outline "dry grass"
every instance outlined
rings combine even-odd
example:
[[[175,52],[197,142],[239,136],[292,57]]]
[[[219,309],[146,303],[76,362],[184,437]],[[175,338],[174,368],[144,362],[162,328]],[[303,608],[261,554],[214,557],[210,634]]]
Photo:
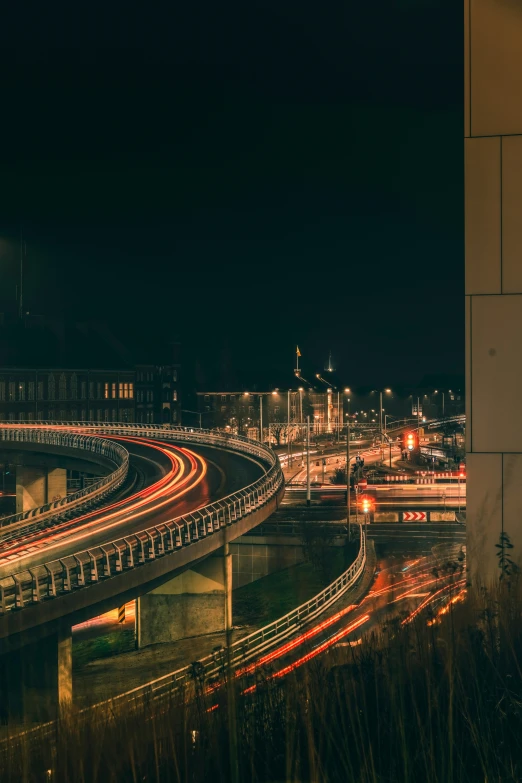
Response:
[[[383,646],[383,637],[370,639],[360,647],[344,648],[312,663],[281,681],[260,682],[257,691],[247,697],[239,695],[244,684],[238,683],[234,699],[238,742],[230,741],[226,689],[212,700],[199,692],[189,705],[174,699],[168,704],[151,704],[117,715],[93,715],[82,721],[72,714],[61,722],[54,742],[42,741],[29,745],[13,741],[0,773],[2,783],[42,781],[86,783],[121,781],[159,781],[167,783],[296,781],[363,783],[472,783],[522,780],[522,602],[518,584],[509,589],[504,585],[493,594],[482,593],[451,609],[441,625],[426,626],[426,617],[391,633]]]

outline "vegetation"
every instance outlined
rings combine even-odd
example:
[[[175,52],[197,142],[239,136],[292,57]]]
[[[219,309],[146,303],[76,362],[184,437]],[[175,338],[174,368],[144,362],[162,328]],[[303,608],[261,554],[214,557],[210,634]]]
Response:
[[[4,750],[0,776],[3,783],[125,781],[217,781],[291,782],[402,783],[476,783],[480,781],[520,781],[522,777],[522,603],[519,579],[501,582],[496,594],[482,592],[451,608],[442,624],[426,624],[426,616],[398,630],[401,617],[380,635],[376,635],[358,647],[342,648],[314,661],[281,680],[264,680],[266,672],[258,672],[258,687],[251,695],[241,695],[245,682],[236,682],[233,714],[236,720],[230,724],[226,690],[207,695],[203,686],[195,682],[196,696],[186,704],[177,699],[104,714],[90,712],[65,717],[51,738],[14,740]],[[236,725],[237,742],[228,742]]]

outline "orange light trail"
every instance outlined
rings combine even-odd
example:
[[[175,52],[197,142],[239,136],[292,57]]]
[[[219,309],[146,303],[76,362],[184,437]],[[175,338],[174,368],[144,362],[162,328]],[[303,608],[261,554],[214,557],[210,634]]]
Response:
[[[172,467],[169,473],[153,485],[128,498],[106,507],[113,512],[97,518],[96,530],[92,530],[94,512],[74,520],[73,534],[70,533],[71,522],[63,524],[70,529],[56,533],[56,527],[47,532],[52,534],[34,541],[26,540],[10,548],[0,561],[0,565],[11,563],[28,555],[34,555],[35,549],[45,548],[50,550],[61,544],[66,536],[71,543],[77,542],[92,532],[98,533],[109,530],[114,527],[131,522],[152,511],[152,508],[143,508],[154,501],[154,510],[174,501],[199,484],[206,475],[207,467],[205,460],[197,454],[187,449],[173,446],[169,448],[149,440],[118,437],[118,439],[141,444],[145,443],[167,456],[171,463]],[[177,452],[181,452],[189,461],[191,467],[184,479],[185,467]],[[129,500],[136,501],[133,505],[120,511],[119,507],[123,504],[129,504]],[[75,523],[88,519],[92,520],[81,525]],[[170,494],[175,487],[181,490],[174,494]],[[198,472],[198,467],[200,471],[195,480],[193,480]],[[115,520],[108,524],[109,520]],[[57,526],[60,530],[63,526]]]

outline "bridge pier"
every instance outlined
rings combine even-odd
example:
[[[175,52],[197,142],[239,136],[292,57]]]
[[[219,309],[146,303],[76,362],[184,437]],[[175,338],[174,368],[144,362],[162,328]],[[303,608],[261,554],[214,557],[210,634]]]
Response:
[[[5,723],[29,723],[51,720],[57,717],[60,711],[69,709],[72,705],[72,643],[71,628],[65,627],[49,636],[25,645],[19,649],[0,656],[0,722]]]
[[[43,466],[16,465],[16,513],[24,512],[36,507],[46,504],[67,495],[67,470],[62,468],[48,468]]]
[[[147,594],[137,599],[136,606],[136,641],[138,649],[156,643],[175,641],[190,637],[231,630],[232,624],[232,557],[227,543],[217,554],[209,557]]]

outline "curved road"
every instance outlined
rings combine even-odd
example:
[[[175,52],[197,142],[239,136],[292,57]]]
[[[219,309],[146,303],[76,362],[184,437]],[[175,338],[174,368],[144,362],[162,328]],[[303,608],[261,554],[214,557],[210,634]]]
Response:
[[[210,502],[215,501],[248,485],[261,476],[264,471],[262,464],[252,458],[226,451],[214,448],[197,446],[197,451],[163,441],[115,437],[130,453],[132,466],[145,477],[147,486],[129,497],[77,518],[0,545],[0,579],[19,571],[29,569],[48,561],[66,557],[78,551],[102,545],[109,541],[129,535],[181,515],[190,513]]]

